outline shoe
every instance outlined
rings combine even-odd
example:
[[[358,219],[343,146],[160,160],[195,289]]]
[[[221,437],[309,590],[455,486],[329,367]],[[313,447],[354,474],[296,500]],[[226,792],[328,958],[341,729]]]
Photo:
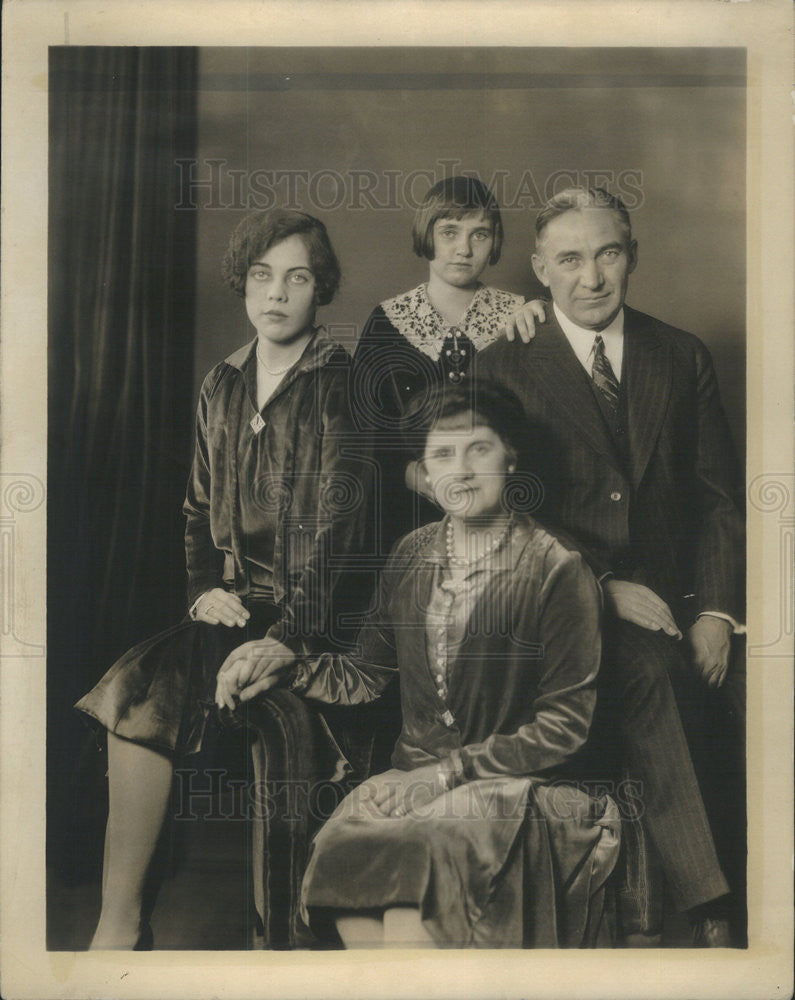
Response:
[[[151,926],[147,923],[140,930],[138,939],[133,948],[134,951],[149,951],[153,950],[153,932]]]
[[[728,920],[711,917],[706,917],[694,923],[693,932],[693,947],[700,948],[726,948],[731,947],[731,941]]]
[[[657,948],[661,947],[661,933],[652,933],[636,932],[624,935],[623,946],[626,948]]]

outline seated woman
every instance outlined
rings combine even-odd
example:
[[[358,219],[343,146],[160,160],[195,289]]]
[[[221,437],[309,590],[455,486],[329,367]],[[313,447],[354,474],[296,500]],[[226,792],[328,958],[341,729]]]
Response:
[[[219,673],[216,700],[227,707],[279,684],[319,702],[352,704],[374,700],[399,670],[403,726],[392,757],[393,768],[360,784],[340,805],[316,837],[303,883],[302,904],[318,932],[333,919],[346,947],[413,946],[444,947],[582,947],[598,942],[605,882],[618,858],[620,824],[617,807],[606,795],[596,800],[567,779],[567,767],[589,736],[600,653],[600,594],[583,559],[511,505],[523,493],[517,471],[524,419],[515,395],[483,383],[434,391],[414,415],[425,427],[420,464],[445,517],[406,536],[396,545],[383,572],[377,606],[359,637],[357,655],[333,654],[276,663],[258,642],[243,645],[228,658]]]
[[[246,216],[232,235],[224,261],[224,278],[242,298],[257,337],[216,366],[204,380],[198,406],[195,455],[184,506],[190,618],[127,652],[76,706],[108,729],[110,807],[106,835],[102,911],[92,944],[94,948],[142,948],[148,935],[141,911],[145,880],[167,809],[175,760],[198,749],[213,702],[217,670],[232,648],[255,636],[273,659],[286,658],[330,645],[332,592],[340,592],[339,567],[347,554],[362,552],[369,519],[370,467],[350,414],[348,354],[314,325],[316,308],[331,301],[340,282],[339,266],[323,223],[303,212],[277,211]],[[326,563],[329,552],[337,559],[334,573]],[[355,440],[360,458],[351,457],[350,443]]]
[[[544,319],[542,303],[524,304],[522,296],[484,285],[480,280],[487,267],[499,262],[503,240],[503,225],[500,210],[493,193],[478,179],[458,175],[433,184],[415,213],[412,232],[414,254],[429,261],[428,281],[375,307],[365,325],[354,355],[354,383],[355,405],[359,422],[377,434],[377,450],[382,480],[381,538],[384,555],[399,536],[436,515],[435,508],[413,496],[419,510],[412,517],[412,494],[403,488],[407,456],[395,445],[400,418],[412,399],[440,382],[455,386],[465,381],[475,353],[494,341],[504,329],[512,337],[516,329],[526,338],[533,334],[533,315]],[[414,490],[422,485],[413,482],[414,470],[410,466],[406,481]]]

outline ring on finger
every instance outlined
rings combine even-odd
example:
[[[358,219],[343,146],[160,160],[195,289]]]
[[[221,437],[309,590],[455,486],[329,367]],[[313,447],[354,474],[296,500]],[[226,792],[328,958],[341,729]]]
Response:
[[[399,817],[405,816],[406,811],[405,806],[399,805],[394,808],[393,813],[394,816]]]

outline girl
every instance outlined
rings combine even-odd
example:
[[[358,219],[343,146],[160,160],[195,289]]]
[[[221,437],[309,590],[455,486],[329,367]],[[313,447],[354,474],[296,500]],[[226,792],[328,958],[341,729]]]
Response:
[[[432,186],[415,214],[412,232],[414,254],[429,260],[428,282],[379,304],[367,320],[354,354],[354,394],[358,421],[376,434],[376,454],[381,472],[381,526],[382,552],[387,553],[393,542],[405,532],[434,517],[438,509],[416,497],[423,484],[396,443],[398,424],[410,401],[440,382],[450,386],[464,384],[476,353],[506,331],[513,337],[514,327],[526,338],[532,336],[533,316],[544,320],[543,303],[524,304],[524,297],[484,285],[480,279],[488,266],[499,262],[503,239],[501,212],[492,192],[478,179],[456,175]]]
[[[276,663],[317,646],[327,647],[332,620],[332,596],[339,591],[339,574],[327,571],[328,553],[339,559],[364,549],[370,491],[369,466],[350,414],[348,354],[315,325],[316,308],[332,300],[340,280],[339,266],[323,223],[301,212],[275,211],[244,218],[232,235],[224,261],[225,282],[242,298],[257,337],[216,366],[204,380],[198,405],[195,455],[185,502],[189,616],[183,623],[137,646],[122,657],[77,706],[108,729],[110,808],[106,834],[102,910],[92,944],[94,948],[144,948],[151,935],[141,913],[145,878],[166,813],[175,761],[200,747],[220,664],[231,650],[246,639],[256,637]],[[351,457],[350,442],[357,441],[358,457]]]

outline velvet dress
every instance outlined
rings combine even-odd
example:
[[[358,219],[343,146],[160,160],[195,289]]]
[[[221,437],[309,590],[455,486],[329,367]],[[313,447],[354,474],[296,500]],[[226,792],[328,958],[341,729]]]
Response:
[[[377,608],[360,634],[357,655],[328,654],[299,663],[291,689],[319,702],[354,704],[373,700],[398,671],[404,724],[392,757],[393,770],[378,779],[403,778],[413,769],[436,763],[453,775],[451,790],[399,818],[383,816],[371,802],[373,778],[353,790],[321,829],[313,844],[301,895],[306,918],[320,927],[334,912],[379,909],[400,905],[418,906],[426,929],[442,947],[580,947],[598,944],[606,881],[616,861],[621,837],[618,810],[609,796],[593,798],[567,774],[567,765],[586,741],[593,712],[600,651],[600,597],[595,580],[577,552],[568,549],[525,515],[515,514],[507,540],[493,556],[471,566],[464,580],[452,580],[446,570],[445,522],[428,525],[400,541],[383,572]]]
[[[350,409],[350,357],[319,328],[261,411],[257,406],[256,339],[234,353],[209,373],[202,386],[197,414],[195,454],[185,500],[188,607],[210,588],[223,587],[237,595],[252,615],[244,629],[186,620],[129,650],[75,706],[116,735],[169,753],[198,751],[214,699],[216,674],[229,652],[246,641],[268,635],[302,654],[327,648],[346,636],[337,627],[338,615],[351,611],[372,585],[371,577],[359,582],[345,571],[350,555],[365,553],[372,515],[371,458],[368,441],[357,431]]]

